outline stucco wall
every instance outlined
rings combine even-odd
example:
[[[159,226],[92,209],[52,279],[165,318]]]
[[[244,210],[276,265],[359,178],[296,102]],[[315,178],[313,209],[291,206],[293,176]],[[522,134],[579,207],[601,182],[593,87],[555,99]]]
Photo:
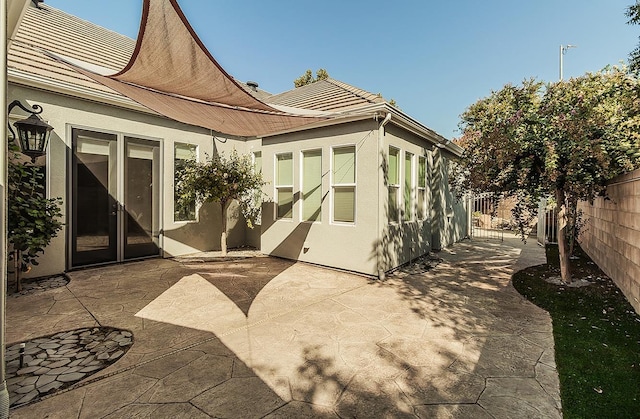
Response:
[[[455,200],[447,184],[434,186],[433,182],[446,182],[446,169],[438,169],[439,176],[432,176],[432,159],[431,144],[414,134],[390,123],[379,130],[380,121],[374,119],[264,139],[262,144],[263,176],[269,183],[264,192],[273,200],[275,196],[274,178],[275,154],[292,152],[294,157],[294,204],[292,220],[275,220],[275,203],[269,202],[263,206],[261,249],[267,254],[341,268],[371,275],[379,275],[426,253],[431,249],[432,228],[436,225],[443,243],[450,244],[466,235],[466,209]],[[357,178],[356,197],[356,222],[352,225],[331,223],[331,194],[330,163],[332,146],[355,144],[357,149],[356,164]],[[300,221],[300,189],[301,151],[319,148],[323,151],[323,187],[322,220],[314,223]],[[390,220],[388,201],[388,155],[390,145],[400,151],[400,209],[403,210],[402,198],[405,194],[404,177],[405,152],[413,154],[413,169],[412,214],[408,219]],[[426,216],[419,218],[417,208],[417,178],[418,156],[425,156],[427,161]],[[434,209],[432,191],[435,187],[439,192],[442,208]],[[434,216],[439,222],[434,225]]]
[[[580,244],[585,251],[604,272],[614,280],[638,313],[640,313],[640,168],[617,178],[607,186],[607,198],[597,198],[592,205],[583,201],[579,206],[583,213],[586,224],[580,236]]]
[[[374,244],[377,238],[378,214],[378,185],[377,124],[371,120],[266,138],[262,142],[263,177],[268,183],[264,189],[272,201],[275,195],[274,175],[275,171],[275,154],[293,152],[293,191],[294,195],[293,216],[292,220],[276,219],[274,202],[268,202],[263,205],[261,248],[263,253],[370,274],[377,272]],[[333,146],[356,145],[356,208],[355,223],[331,223],[331,151]],[[322,187],[321,220],[314,222],[301,222],[300,177],[302,150],[322,149]]]
[[[449,246],[458,241],[468,236],[468,216],[469,212],[468,203],[463,199],[458,199],[451,189],[449,182],[449,167],[452,157],[448,155],[443,151],[439,149],[435,149],[432,153],[431,179],[432,191],[432,245],[434,249],[440,249]]]
[[[466,222],[466,217],[454,201],[446,183],[446,161],[430,151],[431,144],[414,134],[389,123],[385,129],[379,130],[380,121],[372,119],[255,140],[220,139],[214,141],[209,131],[155,116],[19,86],[11,85],[9,99],[19,98],[28,103],[39,103],[45,108],[42,117],[55,127],[46,159],[48,196],[64,198],[65,220],[68,224],[69,180],[68,169],[71,156],[72,128],[118,134],[119,142],[125,136],[158,140],[161,148],[161,246],[165,257],[209,250],[219,249],[220,227],[220,207],[216,204],[205,204],[200,208],[196,222],[174,222],[173,170],[174,164],[174,143],[197,144],[200,161],[215,153],[227,153],[235,148],[241,153],[261,152],[263,176],[267,183],[263,189],[271,201],[263,205],[262,224],[250,231],[235,209],[231,207],[229,246],[251,245],[260,248],[264,253],[374,275],[394,268],[431,250],[434,228],[438,229],[438,244],[448,245],[464,236],[460,222]],[[404,166],[404,153],[409,152],[414,156],[414,177],[417,172],[417,156],[425,156],[427,160],[427,216],[423,219],[417,216],[417,191],[413,191],[414,215],[408,220],[390,222],[388,215],[387,161],[390,144],[401,150],[401,161]],[[356,145],[356,223],[331,223],[331,168],[332,146]],[[316,222],[301,222],[300,179],[302,151],[322,148],[322,219]],[[274,181],[275,155],[284,152],[293,152],[294,190],[293,220],[276,220],[274,214]],[[41,265],[31,272],[31,277],[59,273],[69,267],[69,229],[65,227],[40,259]]]
[[[384,179],[382,196],[382,216],[380,244],[380,268],[387,271],[405,263],[430,251],[432,246],[431,237],[432,232],[431,211],[432,204],[431,183],[430,169],[432,162],[430,149],[431,145],[423,139],[408,131],[388,123],[385,129],[382,147],[383,158],[381,163],[385,168],[380,168]],[[417,176],[417,157],[421,156],[426,158],[426,217],[418,216],[417,194],[416,189],[418,177],[414,178],[413,204],[411,219],[399,221],[389,219],[388,194],[388,174],[385,174],[390,145],[400,151],[400,195],[402,199],[405,193],[404,176],[405,165],[404,153],[410,153],[414,156],[413,161],[414,177]],[[400,210],[404,212],[401,198],[400,203]]]
[[[109,106],[15,85],[9,85],[8,100],[19,99],[24,103],[36,103],[43,106],[42,118],[54,127],[50,143],[50,149],[46,158],[48,196],[63,198],[64,204],[62,209],[67,223],[68,182],[67,170],[71,153],[71,130],[75,127],[93,131],[114,133],[160,141],[162,153],[161,168],[162,189],[161,198],[161,227],[165,233],[161,243],[165,257],[220,248],[220,210],[218,205],[207,204],[200,208],[197,222],[174,222],[173,168],[174,164],[174,143],[178,142],[198,145],[198,159],[203,160],[214,152],[214,145],[211,134],[207,130],[172,121],[165,118]],[[30,276],[50,275],[64,271],[67,267],[68,229],[66,225],[39,259],[40,265],[31,271]],[[243,220],[236,217],[228,223],[231,231],[228,242],[230,247],[245,244],[245,225]],[[234,148],[243,153],[248,152],[245,142],[230,139],[225,143],[216,140],[215,149],[219,152],[228,152]]]

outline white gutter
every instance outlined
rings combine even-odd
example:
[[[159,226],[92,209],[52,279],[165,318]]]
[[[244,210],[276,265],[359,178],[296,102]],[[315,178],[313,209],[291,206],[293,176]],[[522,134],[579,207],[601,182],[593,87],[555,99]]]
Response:
[[[378,249],[376,254],[378,273],[378,280],[385,280],[385,271],[380,264],[381,263],[382,251],[381,246],[383,242],[381,235],[381,217],[380,198],[381,200],[380,192],[381,188],[380,181],[380,175],[378,175],[378,187],[377,189],[378,197],[377,201],[379,206],[377,220]],[[382,150],[381,146],[383,143],[385,135],[385,125],[390,122],[392,117],[392,113],[388,112],[380,124],[378,129],[377,144],[378,171],[381,167],[381,154]]]
[[[462,149],[431,129],[420,123],[405,113],[395,108],[391,107],[386,103],[376,103],[346,111],[333,113],[334,117],[315,123],[277,132],[261,136],[264,138],[312,129],[335,125],[358,120],[364,120],[369,118],[378,116],[382,113],[386,114],[390,112],[393,116],[394,124],[413,133],[418,136],[423,138],[430,142],[432,146],[443,147],[456,156],[461,156]]]

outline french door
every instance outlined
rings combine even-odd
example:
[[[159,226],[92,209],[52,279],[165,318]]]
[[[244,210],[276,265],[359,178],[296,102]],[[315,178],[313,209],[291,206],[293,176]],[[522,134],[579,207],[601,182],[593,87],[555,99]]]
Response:
[[[96,132],[78,129],[72,129],[71,187],[71,244],[71,267],[92,265],[160,255],[160,143],[156,141]]]

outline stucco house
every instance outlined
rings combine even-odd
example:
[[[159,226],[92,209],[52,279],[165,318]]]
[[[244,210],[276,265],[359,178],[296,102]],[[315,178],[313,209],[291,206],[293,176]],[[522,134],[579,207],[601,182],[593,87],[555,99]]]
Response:
[[[131,57],[142,49],[136,41],[40,3],[38,8],[30,3],[11,37],[8,54],[8,99],[43,105],[42,118],[54,127],[47,155],[35,163],[46,167],[46,195],[63,198],[65,227],[46,250],[31,275],[48,275],[80,267],[152,257],[170,257],[219,248],[220,209],[215,205],[177,209],[174,193],[174,177],[184,159],[204,159],[214,153],[251,153],[267,184],[264,191],[271,201],[264,203],[260,226],[250,230],[237,215],[230,220],[229,247],[251,245],[268,254],[378,276],[433,249],[439,249],[467,236],[469,212],[465,202],[458,202],[448,189],[447,167],[462,152],[460,148],[378,96],[331,78],[276,95],[260,90],[255,82],[237,83],[220,68],[219,75],[231,89],[242,88],[235,95],[261,107],[256,118],[273,118],[261,135],[246,135],[240,122],[233,131],[216,130],[192,117],[200,111],[176,115],[172,100],[184,100],[184,95],[166,94],[167,102],[141,105],[137,93],[123,94],[113,80],[99,82],[101,75],[116,73],[129,65]],[[178,10],[193,44],[202,49],[204,65],[217,65]],[[12,122],[27,116],[19,110],[9,116]],[[206,100],[196,98],[194,106],[206,106]],[[232,112],[231,106],[219,108],[219,112]]]

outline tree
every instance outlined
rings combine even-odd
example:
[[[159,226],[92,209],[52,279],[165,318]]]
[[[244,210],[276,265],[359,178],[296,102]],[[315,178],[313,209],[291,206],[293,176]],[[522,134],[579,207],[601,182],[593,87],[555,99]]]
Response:
[[[230,204],[235,200],[239,203],[240,209],[246,220],[249,227],[253,228],[254,221],[259,217],[262,200],[262,188],[265,183],[262,179],[262,174],[254,170],[250,155],[241,156],[234,150],[227,159],[222,155],[217,155],[201,163],[190,160],[185,161],[184,167],[175,185],[180,205],[186,205],[194,200],[199,203],[210,202],[218,202],[221,207],[221,248],[223,256],[227,256],[227,214]]]
[[[640,0],[636,0],[636,3],[628,7],[625,14],[629,19],[626,23],[635,25],[640,24]],[[629,58],[629,67],[631,71],[638,72],[640,69],[640,44],[630,53]]]
[[[400,110],[401,109],[397,104],[396,100],[392,98],[386,102],[391,106],[392,106]],[[380,92],[376,93],[377,97],[382,99],[385,100]]]
[[[60,198],[47,199],[44,194],[43,182],[44,174],[41,167],[23,164],[14,159],[9,159],[8,167],[7,198],[8,202],[7,219],[8,242],[12,245],[15,270],[16,288],[18,292],[22,290],[21,277],[22,272],[27,272],[31,265],[38,265],[37,257],[57,234],[62,229],[60,204],[62,203]]]
[[[562,278],[566,283],[571,281],[567,243],[567,231],[575,232],[578,221],[577,205],[579,201],[591,201],[606,192],[606,183],[613,178],[640,165],[640,104],[637,98],[640,93],[640,84],[637,78],[629,74],[625,68],[612,67],[599,72],[545,85],[534,80],[526,80],[519,86],[509,85],[472,105],[463,114],[460,126],[464,134],[459,143],[464,150],[455,187],[477,191],[490,191],[520,198],[514,212],[524,238],[527,211],[534,213],[539,197],[553,195],[560,210],[558,240]]]
[[[326,69],[321,68],[316,71],[316,77],[314,78],[310,69],[306,70],[304,74],[298,78],[294,80],[294,85],[296,88],[330,78]]]

